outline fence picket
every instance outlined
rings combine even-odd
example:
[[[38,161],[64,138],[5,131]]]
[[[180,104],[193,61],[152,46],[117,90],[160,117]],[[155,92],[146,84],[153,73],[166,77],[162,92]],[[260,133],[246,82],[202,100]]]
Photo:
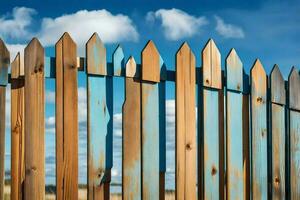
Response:
[[[227,132],[226,130],[227,142],[227,165],[226,169],[227,173],[227,199],[244,199],[244,177],[243,170],[244,172],[243,141],[244,132],[243,125],[243,94],[240,92],[243,92],[243,65],[235,50],[233,48],[229,54],[226,60],[226,70],[227,84],[226,101],[227,109],[226,107]]]
[[[177,52],[176,57],[176,142],[176,199],[189,199],[191,200],[196,199],[196,122],[195,99],[195,81],[196,77],[195,70],[195,58],[193,53],[187,43],[184,43]]]
[[[270,126],[270,130],[271,134],[270,135],[272,143],[272,174],[271,178],[272,186],[272,199],[286,199],[285,192],[285,144],[286,140],[285,123],[285,106],[286,102],[285,100],[286,96],[285,89],[285,83],[278,66],[276,64],[272,70],[270,77],[271,98],[270,107],[271,122]]]
[[[142,199],[159,199],[159,131],[159,90],[158,83],[160,80],[160,59],[159,53],[156,48],[153,42],[149,41],[146,45],[142,52],[142,65],[141,76],[142,80],[141,91],[142,91],[141,96],[142,102],[141,106],[142,114],[142,159]]]
[[[56,118],[56,170],[57,174],[56,185],[56,195],[57,200],[76,199],[78,198],[78,101],[77,84],[76,45],[68,33],[64,33],[60,39],[56,44]]]
[[[44,132],[45,123],[44,122],[45,115],[44,114],[44,86],[45,88],[44,79],[44,50],[39,41],[35,37],[25,49],[24,58],[25,84],[24,88],[25,96],[25,157],[25,195],[24,199],[41,200],[45,199],[45,173]]]
[[[16,200],[23,199],[23,191],[25,174],[24,157],[24,123],[24,77],[21,76],[20,71],[20,55],[19,52],[11,65],[11,199]]]
[[[98,35],[95,33],[90,39],[87,44],[87,68],[88,116],[88,161],[89,165],[88,172],[88,196],[90,200],[97,199],[105,199],[109,198],[110,170],[112,166],[112,139],[111,132],[109,129],[109,122],[112,117],[108,107],[112,103],[110,99],[108,99],[108,94],[107,89],[112,90],[111,86],[108,89],[107,81],[108,77],[102,76],[106,74],[106,50],[104,45]],[[94,68],[95,73],[89,74],[90,68]],[[104,67],[105,69],[100,70],[98,69]]]
[[[263,67],[259,60],[256,60],[251,70],[251,113],[252,117],[251,119],[252,141],[252,199],[267,199],[268,193],[268,185],[267,162],[268,158],[267,157],[267,77]]]
[[[199,141],[200,153],[197,158],[200,162],[200,171],[198,174],[199,178],[198,182],[200,188],[199,199],[223,199],[223,193],[224,187],[222,174],[223,170],[222,162],[223,162],[223,128],[223,100],[221,70],[221,56],[213,40],[209,40],[202,52],[202,68],[203,76],[200,103],[198,107],[200,111],[199,121],[200,119],[201,121],[199,129],[200,130],[199,134],[200,142]]]
[[[290,175],[289,173],[290,180],[290,184],[288,188],[290,189],[290,198],[293,200],[299,199],[300,189],[300,183],[299,179],[300,169],[300,94],[299,90],[300,80],[299,72],[293,67],[288,78],[289,86],[289,137],[290,143],[289,141],[290,147],[289,149],[290,153]]]
[[[118,45],[113,54],[113,58],[114,74],[112,75],[117,76],[124,76],[125,74],[125,60],[123,50],[121,46],[119,45]]]
[[[126,65],[126,74],[131,76],[125,77],[125,101],[123,105],[123,168],[122,173],[123,180],[122,184],[123,198],[125,200],[137,200],[141,199],[141,134],[141,105],[140,101],[141,97],[140,93],[141,85],[140,80],[133,78],[136,70],[136,64],[134,58],[130,57]],[[131,71],[127,71],[128,68]]]
[[[8,68],[10,61],[10,54],[5,45],[3,41],[0,38],[0,200],[4,199],[4,188],[5,168],[4,162],[5,158],[5,114],[6,94],[6,86],[8,82]]]

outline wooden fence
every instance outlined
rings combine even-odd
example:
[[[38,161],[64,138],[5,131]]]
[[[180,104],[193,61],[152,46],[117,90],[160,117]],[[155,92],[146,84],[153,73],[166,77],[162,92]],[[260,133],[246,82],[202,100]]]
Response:
[[[243,72],[243,64],[233,48],[227,56],[225,70],[221,70],[221,56],[213,40],[209,40],[202,52],[202,68],[196,68],[194,55],[186,42],[181,46],[176,54],[176,71],[168,70],[153,42],[149,40],[141,54],[141,64],[137,64],[132,56],[125,62],[124,54],[120,46],[114,51],[112,63],[106,61],[106,49],[96,33],[87,41],[85,58],[76,58],[76,44],[66,32],[56,44],[56,58],[45,58],[43,48],[37,39],[33,39],[24,50],[24,70],[20,64],[19,53],[11,64],[11,74],[7,74],[11,56],[1,40],[0,43],[0,199],[3,199],[4,177],[5,97],[7,84],[11,83],[11,200],[23,199],[40,200],[45,198],[44,116],[45,100],[45,78],[56,78],[56,191],[57,199],[78,199],[78,115],[77,70],[85,71],[87,76],[88,168],[88,200],[109,199],[112,162],[113,106],[113,77],[125,77],[125,101],[123,105],[123,119],[122,196],[124,200],[135,199],[164,199],[166,162],[166,81],[175,82],[176,88],[176,188],[175,195],[178,200],[209,199],[300,199],[300,75],[294,67],[285,82],[276,64],[268,77],[259,59],[255,61],[249,76]]]

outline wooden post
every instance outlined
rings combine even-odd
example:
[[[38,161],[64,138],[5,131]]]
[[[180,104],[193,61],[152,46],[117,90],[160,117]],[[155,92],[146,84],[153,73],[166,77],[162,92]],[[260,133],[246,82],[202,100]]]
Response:
[[[270,130],[271,134],[270,134],[272,145],[272,174],[271,178],[272,188],[272,199],[286,199],[285,192],[285,163],[286,159],[285,154],[286,133],[285,128],[285,107],[286,101],[285,82],[277,65],[275,65],[272,70],[270,77],[271,100],[270,105],[271,119]]]
[[[142,83],[141,96],[142,102],[141,106],[142,112],[142,153],[142,199],[148,200],[153,199],[159,199],[159,89],[158,84],[160,81],[160,58],[159,53],[156,48],[153,42],[149,41],[145,47],[142,52],[142,66],[141,75]]]
[[[106,50],[102,42],[95,32],[87,43],[86,47],[87,51],[87,83],[88,117],[88,200],[105,199],[109,199],[110,170],[112,166],[112,134],[110,125],[110,121],[112,120],[111,106],[113,102],[109,95],[108,90],[112,91],[112,85],[108,84],[106,60]]]
[[[56,50],[56,196],[57,200],[78,199],[78,104],[77,81],[77,68],[76,49],[76,45],[68,33],[64,33],[55,46]]]
[[[266,200],[268,196],[268,177],[267,168],[268,164],[267,149],[267,77],[263,67],[259,60],[256,60],[251,70],[251,114],[252,146],[252,183],[252,191],[251,191],[253,199],[259,199]]]
[[[10,61],[10,55],[3,41],[0,38],[0,200],[4,199],[4,184],[5,174],[5,167],[4,163],[5,159],[5,113],[6,93],[6,86],[8,82],[8,68]]]
[[[119,45],[118,45],[113,54],[113,64],[114,74],[112,75],[117,76],[125,76],[125,60],[123,50],[121,46]]]
[[[290,184],[288,188],[290,189],[290,199],[295,200],[300,198],[300,183],[299,179],[300,169],[300,94],[299,90],[300,82],[300,77],[298,72],[294,66],[288,78],[289,84],[289,128],[290,134],[289,132],[290,147],[289,152],[290,150],[290,175],[289,173],[290,180]]]
[[[122,182],[123,200],[141,200],[141,124],[140,126],[141,118],[141,114],[140,91],[141,87],[140,80],[134,78],[136,73],[136,64],[134,58],[130,57],[126,65],[125,92],[125,101],[123,105],[123,168],[122,173],[123,180]]]
[[[24,129],[24,84],[25,86],[24,77],[20,73],[21,69],[20,60],[20,54],[18,53],[11,66],[11,200],[18,200],[23,199],[23,195],[25,174],[24,151],[24,144],[25,140]]]
[[[201,120],[199,131],[200,136],[200,140],[199,144],[200,152],[198,159],[200,162],[200,170],[198,174],[199,178],[198,180],[199,186],[199,195],[198,199],[223,199],[224,195],[223,168],[222,164],[224,155],[222,155],[224,151],[223,146],[223,98],[222,85],[221,62],[221,56],[213,40],[209,40],[202,53],[202,60],[203,64],[202,66],[203,78],[199,108],[200,115],[199,120]]]
[[[227,81],[226,94],[226,116],[227,124],[226,126],[227,130],[226,134],[227,138],[226,140],[227,144],[226,156],[227,160],[226,164],[227,164],[226,170],[227,176],[227,192],[226,194],[228,199],[244,199],[244,168],[243,145],[243,134],[244,136],[243,117],[243,65],[239,57],[234,49],[232,49],[229,54],[226,60],[226,77]]]
[[[37,200],[41,200],[45,199],[45,164],[44,141],[45,143],[44,134],[45,125],[44,120],[44,111],[45,107],[44,94],[44,50],[39,41],[35,37],[25,49],[24,57],[25,85],[25,156],[25,199]]]
[[[195,90],[196,77],[195,68],[195,58],[193,53],[187,43],[184,43],[177,52],[176,57],[176,180],[176,199],[187,199],[191,200],[196,199],[196,179],[197,181],[196,172],[196,129]]]

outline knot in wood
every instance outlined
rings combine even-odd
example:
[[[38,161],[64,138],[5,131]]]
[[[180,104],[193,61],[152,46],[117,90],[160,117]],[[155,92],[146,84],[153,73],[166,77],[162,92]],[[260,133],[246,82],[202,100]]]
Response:
[[[191,144],[189,143],[186,144],[186,149],[189,150],[193,149],[192,148]]]
[[[217,170],[215,166],[213,166],[211,172],[212,176],[214,176],[217,172]]]
[[[205,82],[208,84],[209,84],[209,80],[207,78]]]
[[[258,103],[262,103],[263,102],[263,98],[261,97],[257,97],[257,101]]]
[[[240,84],[237,84],[237,90],[240,90]]]
[[[275,180],[275,184],[277,184],[277,186],[280,182],[279,176],[278,178],[276,175],[274,182]]]

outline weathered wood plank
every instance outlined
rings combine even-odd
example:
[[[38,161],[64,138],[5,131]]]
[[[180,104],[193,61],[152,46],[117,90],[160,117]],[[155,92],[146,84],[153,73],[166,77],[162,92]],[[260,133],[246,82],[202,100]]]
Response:
[[[122,183],[123,193],[123,200],[137,200],[141,199],[141,123],[141,106],[140,97],[141,99],[140,89],[141,85],[139,80],[129,77],[125,79],[125,101],[123,105],[123,166],[122,175],[123,179]],[[131,71],[135,71],[136,65],[134,58],[130,57],[126,65],[126,74],[128,68]]]
[[[205,46],[202,52],[202,59],[203,85],[209,87],[213,88],[220,89],[222,88],[221,69],[221,59],[220,53],[216,45],[212,39],[210,39]]]
[[[23,191],[25,174],[24,151],[24,139],[25,141],[24,128],[24,77],[20,75],[20,54],[17,55],[11,66],[11,72],[12,76],[11,83],[11,199],[16,200],[23,199]]]
[[[95,72],[89,73],[92,69],[97,72],[100,68],[104,67],[106,70],[106,51],[104,45],[96,33],[94,34],[87,44],[87,48],[93,49],[93,51],[87,51],[87,77],[88,121],[88,199],[92,200],[97,199],[106,199],[109,195],[110,171],[112,164],[112,144],[112,140],[110,122],[112,114],[110,112],[109,105],[113,104],[112,99],[108,99],[110,94],[106,90],[112,90],[112,85],[108,85],[108,81],[109,77],[101,76],[95,76]],[[101,72],[96,75],[103,75]],[[105,62],[103,66],[103,58]]]
[[[176,199],[189,199],[191,200],[196,199],[196,122],[195,99],[195,77],[195,57],[187,43],[184,43],[177,52],[176,57],[176,180]]]
[[[289,173],[290,179],[290,183],[289,187],[290,191],[290,198],[293,200],[300,199],[300,183],[299,179],[300,169],[300,112],[299,105],[300,97],[299,93],[300,77],[298,72],[294,66],[288,78],[289,84],[289,117],[290,143],[289,141],[290,147],[290,175]]]
[[[159,88],[157,82],[159,82],[160,78],[159,54],[153,42],[151,41],[147,43],[147,44],[142,53],[142,83],[141,96],[142,102],[141,106],[142,112],[142,199],[159,199]]]
[[[142,68],[141,79],[144,81],[156,82],[160,82],[160,70],[159,66],[160,62],[160,58],[159,53],[153,42],[154,41],[149,40],[142,52]]]
[[[78,199],[78,101],[77,84],[76,51],[76,45],[68,33],[64,33],[55,46],[56,50],[56,173],[57,176],[56,181],[56,196],[58,200],[67,199]]]
[[[125,59],[122,47],[119,45],[118,45],[113,54],[113,62],[114,74],[112,75],[117,76],[124,76],[125,74]]]
[[[226,110],[227,128],[226,137],[227,135],[227,165],[226,169],[227,175],[227,199],[244,199],[244,174],[243,140],[244,131],[243,126],[243,94],[240,92],[243,92],[243,67],[242,63],[235,50],[233,48],[226,59],[227,86],[226,102],[227,106]]]
[[[267,77],[263,67],[259,60],[256,60],[251,70],[251,112],[252,120],[251,119],[252,132],[252,191],[251,191],[253,199],[267,199],[268,193],[268,186],[267,159],[267,114]]]
[[[285,151],[286,136],[285,127],[285,107],[286,101],[285,82],[277,65],[275,65],[272,70],[270,77],[271,102],[270,104],[271,108],[270,107],[271,113],[271,130],[272,150],[272,199],[286,199],[285,192],[285,160],[286,162]]]
[[[45,198],[45,164],[44,141],[45,143],[44,134],[44,108],[45,104],[44,95],[44,50],[39,41],[35,37],[25,49],[24,57],[25,83],[24,91],[25,91],[25,165],[25,199],[40,200]]]
[[[197,107],[199,107],[201,115],[199,118],[201,121],[199,129],[201,134],[199,146],[200,148],[200,154],[198,158],[200,160],[200,172],[198,173],[199,179],[198,181],[199,185],[199,195],[198,199],[223,199],[223,193],[224,187],[222,169],[223,156],[219,153],[224,151],[222,142],[223,136],[223,112],[222,108],[223,98],[223,93],[219,90],[215,90],[222,88],[221,68],[220,66],[221,60],[219,51],[211,39],[207,44],[202,52],[203,64],[203,86],[201,90],[201,104]]]
[[[94,33],[89,40],[86,45],[87,67],[87,72],[88,74],[103,75],[107,75],[106,56],[100,58],[99,55],[106,55],[106,50],[102,42],[97,33]],[[91,57],[92,57],[92,59],[88,58]]]
[[[10,55],[3,41],[0,38],[0,162],[0,199],[2,200],[4,197],[4,188],[5,170],[4,166],[5,154],[5,114],[6,94],[6,86],[8,82],[8,68],[10,61]]]

